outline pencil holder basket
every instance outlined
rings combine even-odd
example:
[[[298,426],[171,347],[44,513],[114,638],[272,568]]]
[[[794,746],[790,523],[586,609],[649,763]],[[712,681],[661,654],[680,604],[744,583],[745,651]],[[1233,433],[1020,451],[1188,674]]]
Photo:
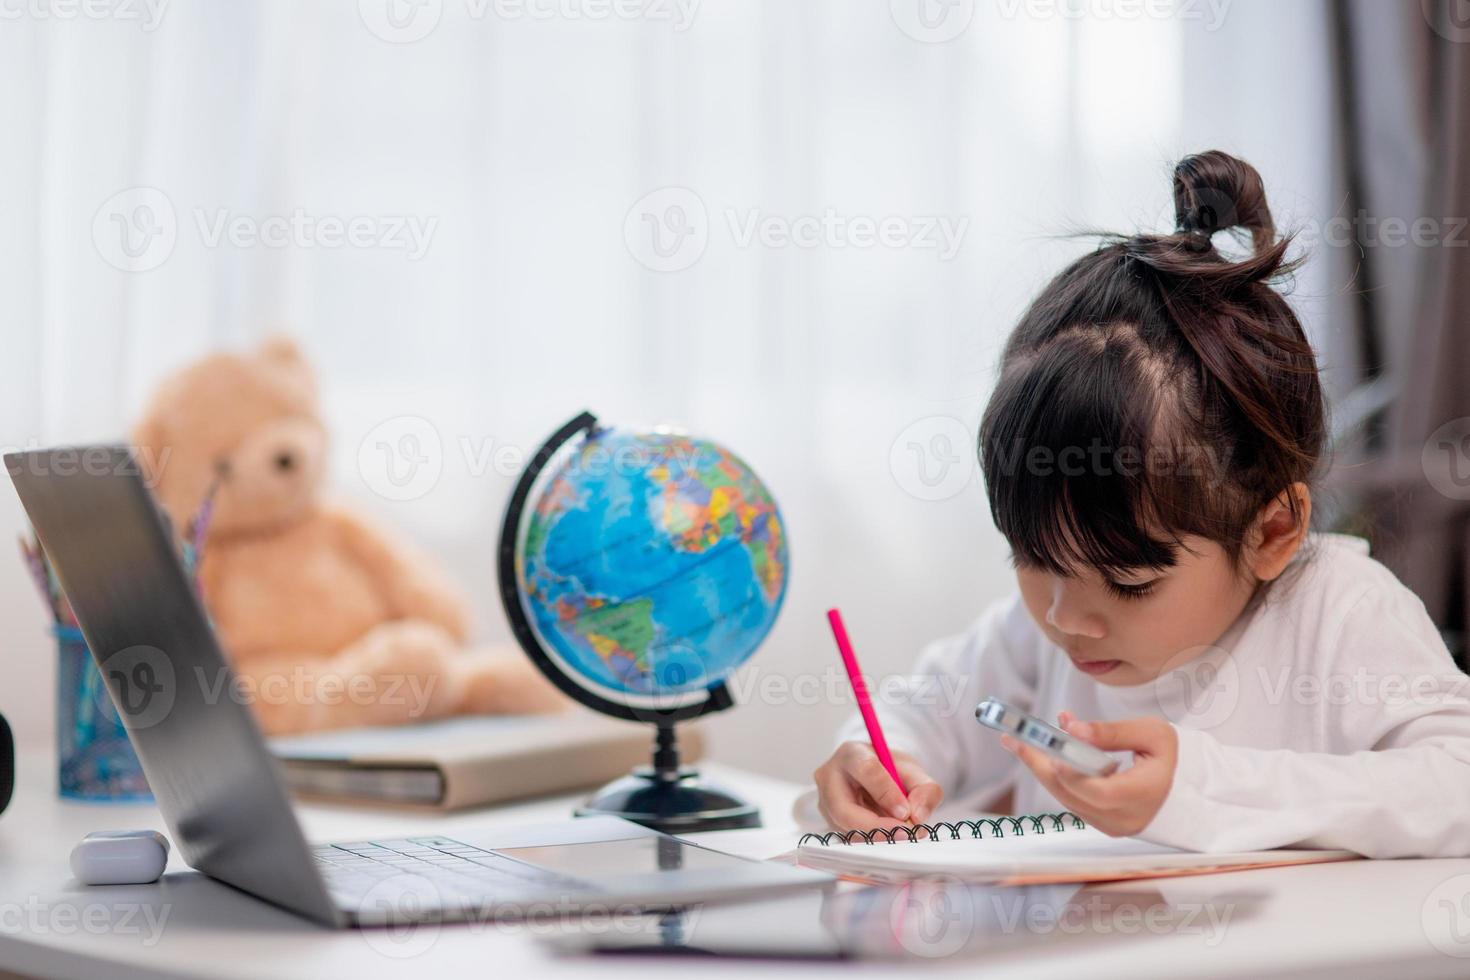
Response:
[[[91,801],[150,801],[153,797],[125,728],[80,629],[59,624],[52,627],[58,650],[57,722],[58,790],[62,798]]]

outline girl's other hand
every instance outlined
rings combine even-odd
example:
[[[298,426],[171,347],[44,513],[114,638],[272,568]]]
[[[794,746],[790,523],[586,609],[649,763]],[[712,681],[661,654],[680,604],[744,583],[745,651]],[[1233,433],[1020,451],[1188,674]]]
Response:
[[[1178,751],[1178,738],[1172,725],[1160,718],[1146,717],[1109,722],[1082,722],[1066,711],[1059,713],[1058,722],[1064,731],[1104,751],[1133,751],[1135,764],[1129,769],[1106,776],[1087,776],[1006,735],[1001,742],[1021,759],[1054,798],[1091,825],[1112,836],[1132,836],[1142,831],[1160,810],[1172,786]]]
[[[892,753],[898,771],[909,792],[907,799],[883,766],[870,744],[860,741],[844,742],[814,773],[820,813],[830,826],[839,830],[868,830],[891,827],[897,822],[922,823],[942,801],[943,791],[909,754],[896,751]]]

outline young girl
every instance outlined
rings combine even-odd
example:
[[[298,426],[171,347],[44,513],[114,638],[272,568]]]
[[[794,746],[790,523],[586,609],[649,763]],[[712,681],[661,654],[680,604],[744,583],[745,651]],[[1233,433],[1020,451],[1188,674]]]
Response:
[[[1254,168],[1213,150],[1184,159],[1173,172],[1177,233],[1116,239],[1065,268],[1031,305],[1007,343],[999,383],[982,420],[979,449],[992,516],[1011,546],[1019,590],[989,609],[968,631],[926,649],[900,700],[876,706],[909,796],[895,786],[855,722],[837,750],[815,773],[820,812],[837,829],[868,829],[927,819],[945,796],[966,810],[1071,811],[1102,831],[1195,850],[1242,850],[1294,845],[1345,848],[1373,857],[1470,855],[1470,692],[1419,600],[1354,539],[1308,533],[1312,483],[1324,457],[1324,406],[1314,354],[1294,313],[1271,284],[1290,269]],[[976,724],[973,706],[987,696],[1051,718],[1073,735],[1109,752],[1133,753],[1111,776],[1088,777]],[[1217,251],[1211,238],[1228,228],[1248,231],[1254,249],[1238,262]]]

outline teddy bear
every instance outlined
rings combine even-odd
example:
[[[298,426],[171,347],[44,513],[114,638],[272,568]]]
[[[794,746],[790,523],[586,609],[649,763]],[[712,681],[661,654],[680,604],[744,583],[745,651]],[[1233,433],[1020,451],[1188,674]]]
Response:
[[[132,433],[137,453],[158,502],[178,529],[209,499],[209,520],[197,567],[199,591],[234,671],[238,695],[249,702],[267,735],[354,726],[396,724],[463,714],[538,712],[559,709],[565,701],[526,658],[513,651],[469,648],[466,602],[445,575],[421,553],[322,493],[327,442],[313,370],[292,340],[274,336],[249,353],[215,353],[172,374],[159,385]]]

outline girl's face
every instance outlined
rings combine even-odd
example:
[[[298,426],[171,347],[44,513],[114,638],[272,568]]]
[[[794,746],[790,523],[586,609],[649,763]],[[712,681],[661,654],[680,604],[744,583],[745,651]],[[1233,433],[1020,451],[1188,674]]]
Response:
[[[1200,537],[1184,537],[1176,566],[1165,570],[1143,569],[1131,574],[1108,577],[1091,570],[1070,577],[1020,565],[1017,569],[1018,584],[1028,611],[1045,635],[1071,658],[1073,666],[1100,683],[1118,687],[1145,683],[1203,653],[1202,648],[1214,644],[1239,617],[1256,589],[1257,577],[1234,564],[1219,544]]]

